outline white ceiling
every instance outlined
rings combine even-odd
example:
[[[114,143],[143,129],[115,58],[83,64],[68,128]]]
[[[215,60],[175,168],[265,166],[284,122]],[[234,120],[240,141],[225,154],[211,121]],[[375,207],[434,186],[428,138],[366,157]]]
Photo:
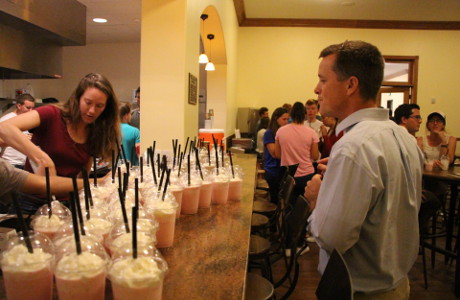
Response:
[[[460,0],[234,0],[235,3],[243,3],[245,16],[248,19],[262,18],[271,19],[333,19],[356,20],[382,20],[405,21],[441,21],[460,22]],[[141,0],[77,0],[87,6],[87,43],[140,42],[140,36]],[[109,20],[106,24],[98,24],[91,21],[95,17],[101,17]]]

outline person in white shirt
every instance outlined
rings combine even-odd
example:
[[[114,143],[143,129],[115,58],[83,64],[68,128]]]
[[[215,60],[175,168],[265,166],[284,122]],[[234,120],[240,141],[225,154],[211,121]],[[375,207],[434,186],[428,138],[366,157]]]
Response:
[[[389,120],[388,109],[378,108],[376,98],[383,78],[384,60],[379,50],[371,44],[361,41],[345,41],[344,43],[329,46],[322,50],[318,74],[319,80],[314,92],[318,95],[321,114],[338,118],[337,132],[344,131],[344,135],[334,146],[327,162],[323,160],[327,165],[318,165],[319,169],[325,171],[323,181],[318,173],[306,186],[305,196],[313,210],[310,220],[309,228],[320,248],[320,258],[319,271],[323,271],[334,248],[342,254],[348,266],[354,291],[354,299],[408,299],[410,291],[407,275],[417,258],[419,246],[418,213],[421,201],[423,155],[413,137],[402,127]]]
[[[318,102],[318,101],[314,99],[310,99],[306,102],[305,106],[306,110],[306,120],[304,121],[304,125],[309,127],[313,129],[317,134],[319,139],[322,140],[321,127],[323,124],[323,122],[318,120],[317,117],[319,111]]]
[[[0,118],[0,123],[7,120],[12,118],[20,114],[25,113],[31,110],[35,107],[35,98],[29,94],[21,94],[16,101],[16,110],[7,114]],[[11,147],[6,146],[2,147],[2,151],[0,153],[0,157],[1,157],[17,168],[23,169],[26,160],[26,156],[22,153]],[[31,137],[30,133],[27,130],[22,132],[29,137]]]

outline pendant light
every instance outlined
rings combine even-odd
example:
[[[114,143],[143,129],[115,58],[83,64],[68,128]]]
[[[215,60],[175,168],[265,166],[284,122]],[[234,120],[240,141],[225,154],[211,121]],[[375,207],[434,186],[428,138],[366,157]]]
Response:
[[[204,52],[200,54],[199,59],[199,63],[201,64],[205,64],[209,62],[207,55]],[[200,18],[203,20],[203,27],[202,25],[203,31],[201,36],[204,36],[204,31],[205,33],[204,27],[204,23],[208,16],[207,14],[202,14]]]
[[[214,39],[214,35],[212,34],[208,34],[207,37],[209,39],[210,47],[210,57],[209,61],[206,65],[205,70],[208,71],[214,71],[215,69],[215,67],[211,60],[212,58],[212,40]]]

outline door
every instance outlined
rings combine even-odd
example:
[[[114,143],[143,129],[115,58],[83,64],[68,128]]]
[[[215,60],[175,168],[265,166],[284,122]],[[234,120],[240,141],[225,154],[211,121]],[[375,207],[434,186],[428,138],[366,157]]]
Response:
[[[411,95],[411,87],[382,87],[379,92],[378,96],[379,102],[381,107],[388,108],[390,111],[390,115],[393,115],[394,110],[401,104],[406,104],[410,103]]]

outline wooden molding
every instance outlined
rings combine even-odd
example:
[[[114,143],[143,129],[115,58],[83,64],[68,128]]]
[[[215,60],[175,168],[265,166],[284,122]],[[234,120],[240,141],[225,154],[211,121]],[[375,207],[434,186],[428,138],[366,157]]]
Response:
[[[400,21],[378,20],[353,20],[331,19],[284,19],[262,18],[247,18],[242,22],[240,22],[240,26],[245,27],[312,27],[335,28],[356,28],[379,29],[398,29],[421,30],[460,30],[460,22],[456,21],[449,22],[433,21]]]
[[[332,19],[295,19],[273,18],[246,18],[244,3],[244,0],[233,0],[238,20],[239,26],[244,27],[312,27],[335,28],[356,28],[379,29],[392,29],[427,30],[460,30],[460,21],[412,21],[368,20],[354,20]]]

